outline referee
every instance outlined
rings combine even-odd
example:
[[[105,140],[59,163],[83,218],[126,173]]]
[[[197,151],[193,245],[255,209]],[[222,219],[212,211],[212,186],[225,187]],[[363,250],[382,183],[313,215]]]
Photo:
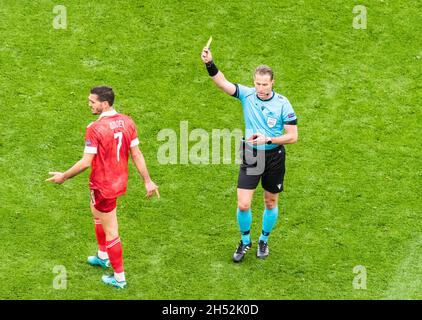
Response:
[[[245,125],[245,137],[242,141],[242,147],[241,151],[242,159],[238,178],[237,193],[238,206],[237,211],[237,219],[241,234],[241,240],[233,256],[233,262],[241,262],[246,253],[252,246],[250,234],[252,219],[251,204],[253,195],[260,180],[264,191],[265,210],[263,214],[262,229],[256,254],[258,258],[264,259],[269,255],[268,238],[276,222],[278,215],[278,194],[283,191],[283,183],[285,171],[285,144],[293,144],[297,142],[298,135],[296,114],[287,98],[273,91],[274,82],[272,68],[262,65],[257,67],[254,74],[254,87],[252,88],[229,82],[213,61],[211,51],[206,46],[202,52],[201,57],[210,76],[219,89],[241,101],[243,110]]]

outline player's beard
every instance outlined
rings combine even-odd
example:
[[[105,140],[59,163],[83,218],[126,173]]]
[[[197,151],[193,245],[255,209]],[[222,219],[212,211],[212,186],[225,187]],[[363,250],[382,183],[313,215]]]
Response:
[[[93,115],[98,115],[102,113],[102,112],[103,111],[98,108],[93,107],[92,106],[91,111]]]

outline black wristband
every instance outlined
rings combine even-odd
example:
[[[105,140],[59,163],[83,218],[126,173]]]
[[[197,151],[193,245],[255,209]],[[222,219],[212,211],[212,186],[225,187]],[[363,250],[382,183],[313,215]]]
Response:
[[[215,76],[219,71],[217,67],[216,66],[213,61],[209,61],[211,62],[205,64],[206,68],[208,72],[211,77]]]

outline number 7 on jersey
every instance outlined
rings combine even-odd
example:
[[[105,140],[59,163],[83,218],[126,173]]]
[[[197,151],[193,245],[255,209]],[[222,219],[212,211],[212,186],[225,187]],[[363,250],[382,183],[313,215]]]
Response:
[[[114,133],[114,139],[118,139],[117,152],[117,162],[121,161],[120,160],[120,154],[119,154],[122,143],[123,132],[122,134],[122,132],[116,132],[118,133]]]

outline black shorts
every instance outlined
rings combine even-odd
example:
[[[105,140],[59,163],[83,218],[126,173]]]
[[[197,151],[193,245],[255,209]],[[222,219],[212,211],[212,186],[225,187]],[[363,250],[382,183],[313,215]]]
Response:
[[[267,191],[273,193],[279,193],[283,191],[283,184],[285,172],[285,147],[282,145],[270,150],[257,150],[246,145],[242,141],[240,150],[241,162],[238,180],[238,188],[245,189],[256,189],[257,185],[262,177],[261,183],[263,188]]]

